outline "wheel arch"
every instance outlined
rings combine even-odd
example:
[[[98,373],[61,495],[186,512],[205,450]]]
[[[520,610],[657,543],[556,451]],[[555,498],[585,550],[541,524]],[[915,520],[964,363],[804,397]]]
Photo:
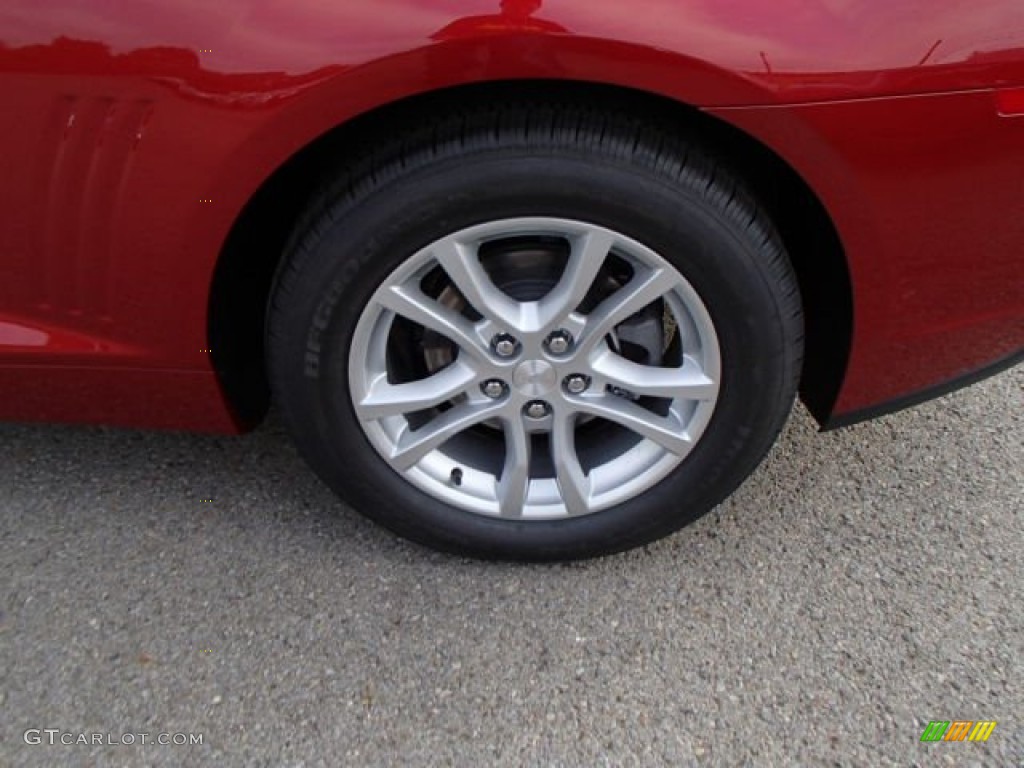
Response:
[[[527,99],[541,95],[610,102],[690,135],[744,180],[775,223],[794,263],[803,297],[807,330],[806,351],[800,395],[819,422],[827,421],[843,382],[853,334],[852,290],[844,250],[833,221],[814,191],[788,163],[757,139],[693,107],[662,95],[621,86],[559,80],[509,80],[457,86],[418,94],[375,108],[339,125],[303,147],[272,173],[249,199],[233,223],[218,258],[209,295],[208,336],[214,365],[222,388],[240,424],[249,428],[259,422],[270,404],[270,391],[264,367],[265,312],[276,272],[288,241],[320,184],[338,167],[388,132],[441,108],[458,108],[495,99]]]

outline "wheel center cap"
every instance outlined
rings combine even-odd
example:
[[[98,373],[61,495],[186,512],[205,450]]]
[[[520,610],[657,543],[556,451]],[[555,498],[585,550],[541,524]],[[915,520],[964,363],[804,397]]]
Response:
[[[535,398],[545,396],[557,387],[557,372],[551,364],[541,360],[529,360],[520,364],[516,369],[513,376],[513,382],[517,390],[527,397]]]

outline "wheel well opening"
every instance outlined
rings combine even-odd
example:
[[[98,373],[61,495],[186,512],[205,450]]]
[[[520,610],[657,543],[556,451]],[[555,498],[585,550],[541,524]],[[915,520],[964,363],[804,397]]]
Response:
[[[826,423],[835,405],[845,376],[853,335],[853,292],[845,251],[831,217],[810,187],[783,159],[752,137],[717,119],[698,113],[694,137],[717,153],[717,159],[745,183],[757,201],[767,212],[782,239],[798,279],[805,319],[805,355],[799,391],[801,399],[821,426]]]
[[[376,109],[336,128],[297,152],[260,187],[239,215],[225,243],[215,271],[208,307],[210,348],[220,383],[240,423],[249,428],[260,422],[270,405],[270,390],[264,364],[265,315],[275,275],[291,237],[318,190],[330,180],[333,171],[366,154],[366,149],[411,122],[429,123],[429,116],[443,109],[465,109],[469,105],[543,97],[593,104],[605,103],[667,125],[690,136],[745,183],[771,217],[782,238],[797,273],[804,304],[806,331],[805,358],[800,390],[803,401],[820,422],[825,422],[835,402],[844,376],[852,337],[852,291],[843,247],[829,215],[810,188],[781,158],[747,134],[699,111],[660,96],[611,86],[556,81],[518,81],[467,86],[421,95]]]

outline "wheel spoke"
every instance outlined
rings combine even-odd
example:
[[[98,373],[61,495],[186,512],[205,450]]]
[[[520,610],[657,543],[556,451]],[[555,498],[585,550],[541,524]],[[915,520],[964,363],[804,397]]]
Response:
[[[467,301],[479,314],[496,324],[510,329],[518,326],[521,313],[521,305],[502,292],[493,282],[482,265],[475,251],[457,240],[449,238],[438,243],[431,250],[432,254]]]
[[[459,346],[460,349],[477,358],[482,356],[482,342],[477,336],[471,323],[468,319],[426,295],[417,287],[406,285],[397,285],[389,287],[378,295],[377,300],[380,305],[413,322],[444,336]]]
[[[429,422],[416,430],[406,429],[400,436],[394,449],[389,457],[392,464],[399,470],[408,470],[430,453],[461,432],[496,416],[502,405],[498,403],[477,404],[473,403],[463,403],[437,416]]]
[[[558,283],[540,302],[541,331],[546,332],[561,321],[578,307],[589,292],[609,253],[614,242],[612,234],[602,230],[593,230],[574,239],[567,265]]]
[[[556,415],[551,434],[551,450],[556,472],[556,479],[562,499],[569,516],[579,516],[587,514],[590,510],[590,481],[583,471],[576,452],[575,443],[575,414],[570,414]]]
[[[669,261],[627,235],[591,222],[535,215],[484,222],[444,235],[403,261],[377,287],[353,331],[348,359],[349,406],[373,450],[406,482],[452,508],[506,522],[514,532],[541,521],[570,520],[621,504],[660,483],[692,450],[707,428],[722,389],[721,352],[713,320],[694,288]],[[662,362],[663,335],[679,334],[674,353]],[[439,277],[446,287],[440,295],[423,282]],[[632,353],[634,347],[649,351],[648,360]]]
[[[693,442],[683,426],[671,411],[669,416],[660,416],[629,400],[611,395],[605,395],[598,397],[580,397],[573,401],[579,411],[611,421],[655,442],[667,450],[679,456],[685,456],[692,448]]]
[[[505,441],[505,462],[501,477],[497,484],[497,495],[501,516],[507,518],[521,518],[529,489],[530,477],[531,438],[525,429],[520,418],[509,418],[503,422]]]
[[[580,350],[585,352],[591,349],[597,344],[617,325],[646,307],[672,290],[677,285],[677,279],[669,269],[659,267],[637,274],[624,286],[601,302],[587,318],[587,325],[580,343]]]
[[[463,392],[476,378],[475,369],[463,362],[457,361],[438,372],[421,380],[399,384],[389,384],[385,375],[380,375],[370,388],[369,392],[356,406],[359,417],[367,421],[431,408],[453,399]]]
[[[666,368],[638,364],[606,348],[590,363],[593,372],[610,384],[640,396],[706,401],[715,398],[718,392],[718,385],[705,374],[700,365],[691,356],[685,356],[682,367]]]

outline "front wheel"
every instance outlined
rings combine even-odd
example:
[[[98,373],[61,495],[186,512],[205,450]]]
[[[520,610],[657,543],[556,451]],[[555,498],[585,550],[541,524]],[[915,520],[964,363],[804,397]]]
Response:
[[[802,351],[801,312],[794,276],[777,237],[739,184],[698,151],[656,128],[561,103],[466,114],[399,138],[323,192],[280,273],[270,314],[270,368],[276,394],[300,449],[320,476],[360,511],[402,535],[436,548],[473,556],[525,559],[569,559],[608,553],[650,542],[697,518],[732,491],[756,466],[781,428],[794,396]]]

